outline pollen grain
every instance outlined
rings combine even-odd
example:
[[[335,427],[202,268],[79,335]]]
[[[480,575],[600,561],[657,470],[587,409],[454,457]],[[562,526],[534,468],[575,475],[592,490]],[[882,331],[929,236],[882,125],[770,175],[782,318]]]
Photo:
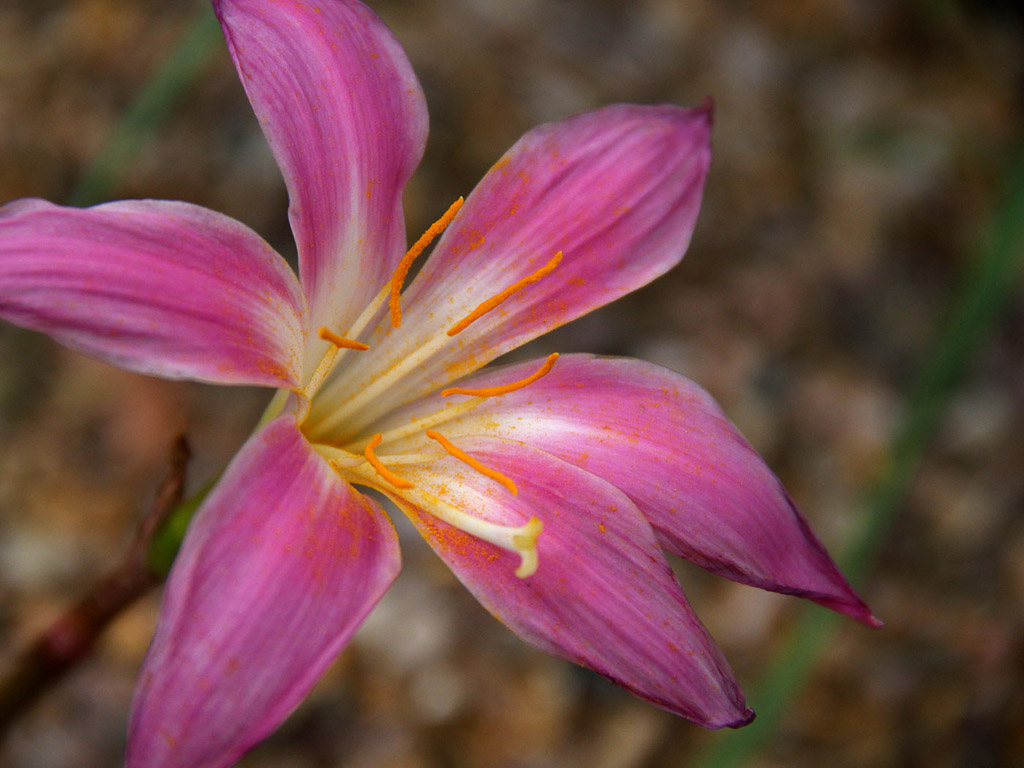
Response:
[[[392,326],[398,328],[401,324],[401,316],[400,295],[404,281],[413,262],[431,242],[437,236],[446,229],[464,202],[464,198],[459,197],[434,224],[432,224],[407,252],[400,261],[391,279],[389,304],[391,316]]]
[[[551,353],[539,370],[525,378],[508,384],[476,389],[457,387],[448,388],[441,391],[442,396],[457,394],[481,397],[490,397],[502,395],[521,389],[535,382],[550,372],[559,356],[559,353]]]
[[[500,483],[508,489],[513,495],[517,495],[518,491],[514,481],[497,471],[487,466],[460,449],[443,436],[432,430],[426,430],[426,436],[436,441],[450,454],[457,459],[465,463],[482,474]]]
[[[397,488],[409,488],[413,487],[413,483],[396,475],[386,468],[375,454],[374,450],[383,440],[382,434],[376,433],[364,449],[364,454],[367,460],[384,480]]]
[[[454,336],[466,328],[472,323],[498,306],[513,295],[529,285],[538,281],[556,268],[562,259],[563,251],[559,251],[546,264],[531,274],[523,278],[499,293],[483,302],[465,317],[447,331],[447,336]]]

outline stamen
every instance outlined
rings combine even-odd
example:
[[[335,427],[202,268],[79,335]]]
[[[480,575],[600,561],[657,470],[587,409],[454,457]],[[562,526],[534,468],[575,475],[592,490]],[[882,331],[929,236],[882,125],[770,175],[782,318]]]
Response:
[[[381,434],[377,432],[364,449],[364,454],[367,460],[379,474],[383,478],[389,483],[397,488],[412,488],[414,484],[394,474],[384,466],[375,454],[374,449],[382,442],[383,438]]]
[[[436,441],[450,454],[479,472],[495,480],[503,485],[514,495],[518,493],[516,485],[510,478],[483,464],[457,447],[440,434],[431,430],[426,430],[426,436]]]
[[[529,376],[521,380],[507,384],[476,389],[458,387],[448,388],[441,391],[442,396],[457,394],[481,397],[491,397],[506,394],[525,387],[538,380],[550,372],[559,356],[559,353],[552,353],[546,360],[542,367]]]
[[[562,251],[558,251],[553,258],[538,270],[515,283],[498,294],[483,302],[464,318],[447,331],[447,336],[453,336],[465,329],[473,322],[494,309],[514,294],[531,284],[538,281],[556,268],[562,259]]]
[[[351,349],[363,351],[369,349],[368,345],[339,336],[325,327],[321,327],[318,332],[320,338],[329,342],[332,346],[328,348],[310,379],[309,383],[303,388],[302,393],[307,400],[311,400],[313,396],[319,389],[330,372],[335,362],[340,349]],[[305,419],[305,413],[301,418]]]
[[[367,344],[342,337],[325,327],[321,327],[318,332],[320,338],[331,343],[334,347],[364,351],[370,348]]]
[[[434,238],[444,231],[459,210],[465,200],[460,196],[447,210],[413,245],[400,261],[392,277],[390,285],[390,308],[392,325],[395,329],[401,326],[401,320],[400,294],[405,279],[413,262]]]

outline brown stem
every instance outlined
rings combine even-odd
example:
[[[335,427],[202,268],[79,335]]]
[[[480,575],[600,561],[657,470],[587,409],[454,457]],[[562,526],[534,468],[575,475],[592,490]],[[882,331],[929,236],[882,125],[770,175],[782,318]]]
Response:
[[[152,506],[141,522],[133,540],[120,564],[109,574],[98,582],[85,596],[23,650],[0,679],[0,738],[40,695],[56,682],[90,651],[105,628],[116,616],[159,583],[149,566],[148,555],[151,541],[165,519],[181,502],[190,450],[183,434],[175,442],[171,450],[168,474],[157,493]]]

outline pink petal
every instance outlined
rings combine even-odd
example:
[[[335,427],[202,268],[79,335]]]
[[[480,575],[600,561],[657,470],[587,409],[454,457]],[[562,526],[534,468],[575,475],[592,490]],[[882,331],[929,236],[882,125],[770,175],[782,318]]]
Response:
[[[400,403],[468,373],[504,352],[642,286],[678,263],[687,248],[697,217],[710,158],[711,107],[689,110],[675,107],[617,105],[532,129],[491,169],[468,199],[402,300],[405,319],[397,333],[387,323],[368,341],[376,359],[400,360],[412,352],[432,344],[480,304],[547,264],[559,251],[564,256],[552,273],[529,285],[446,342],[447,350],[425,362],[391,396]],[[379,366],[361,358],[351,371],[352,392],[372,380]]]
[[[518,487],[518,495],[451,458],[426,467],[402,466],[403,476],[425,492],[438,495],[466,512],[501,525],[522,526],[534,515],[544,524],[538,541],[539,569],[524,580],[514,576],[520,556],[467,535],[408,503],[403,506],[418,529],[471,592],[495,616],[525,640],[550,653],[599,672],[644,699],[707,727],[740,726],[752,719],[726,661],[686,601],[646,521],[626,496],[599,478],[531,447],[503,440],[463,438],[458,446],[486,465],[510,477]]]
[[[548,375],[521,390],[488,399],[468,415],[434,428],[451,436],[482,434],[522,441],[553,454],[604,479],[624,491],[647,517],[665,548],[725,577],[762,588],[804,597],[874,626],[879,623],[845,580],[776,477],[704,389],[675,372],[639,360],[562,355]],[[520,380],[540,367],[538,360],[492,370],[459,384],[468,387],[484,387]],[[428,399],[395,415],[394,423],[407,423],[414,413],[431,413],[464,396]]]
[[[166,588],[158,628],[144,665],[133,707],[127,765],[133,768],[214,768],[231,764],[278,725],[302,699],[348,641],[398,573],[400,560],[396,533],[378,506],[343,481],[313,450],[297,429],[294,416],[282,416],[255,434],[236,457],[193,521]]]
[[[387,281],[406,247],[401,198],[402,188],[421,158],[427,132],[427,112],[421,89],[402,49],[386,27],[365,5],[351,0],[215,0],[214,4],[241,80],[283,173],[291,201],[290,218],[298,246],[301,278],[310,302],[313,329],[323,324],[342,334]]]
[[[122,201],[87,209],[65,208],[39,200],[22,200],[0,208],[0,317],[19,325],[46,333],[69,347],[109,363],[143,373],[172,378],[190,378],[213,382],[291,387],[300,382],[304,303],[297,281],[285,261],[251,230],[234,220],[198,206],[168,201]]]

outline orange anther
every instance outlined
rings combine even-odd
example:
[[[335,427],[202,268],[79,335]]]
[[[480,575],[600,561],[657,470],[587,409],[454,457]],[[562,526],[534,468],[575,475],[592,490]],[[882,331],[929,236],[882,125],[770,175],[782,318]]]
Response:
[[[450,454],[479,472],[495,480],[505,486],[513,495],[517,495],[517,487],[511,479],[496,471],[486,466],[454,445],[441,434],[428,429],[425,433],[427,437],[436,441]]]
[[[453,394],[458,394],[482,397],[488,397],[506,394],[525,387],[546,375],[550,372],[559,356],[559,353],[551,353],[539,370],[524,379],[504,385],[477,389],[455,387],[442,390],[441,395],[446,396]]]
[[[381,433],[376,433],[364,449],[364,454],[367,460],[381,476],[392,485],[398,488],[412,488],[414,484],[396,475],[386,468],[375,454],[374,449],[383,441],[383,437]]]
[[[557,267],[562,258],[562,252],[558,251],[552,259],[539,269],[510,286],[498,294],[483,302],[464,318],[447,331],[447,336],[453,336],[460,332],[482,316],[494,309],[514,294],[547,275]]]
[[[325,327],[321,327],[318,332],[319,337],[335,346],[335,347],[363,351],[368,350],[369,346],[363,343],[342,337]]]
[[[401,320],[400,294],[405,279],[413,262],[432,240],[446,228],[459,210],[465,200],[460,196],[435,223],[417,240],[400,261],[392,277],[390,285],[391,289],[389,302],[392,325],[396,328],[400,327]]]

